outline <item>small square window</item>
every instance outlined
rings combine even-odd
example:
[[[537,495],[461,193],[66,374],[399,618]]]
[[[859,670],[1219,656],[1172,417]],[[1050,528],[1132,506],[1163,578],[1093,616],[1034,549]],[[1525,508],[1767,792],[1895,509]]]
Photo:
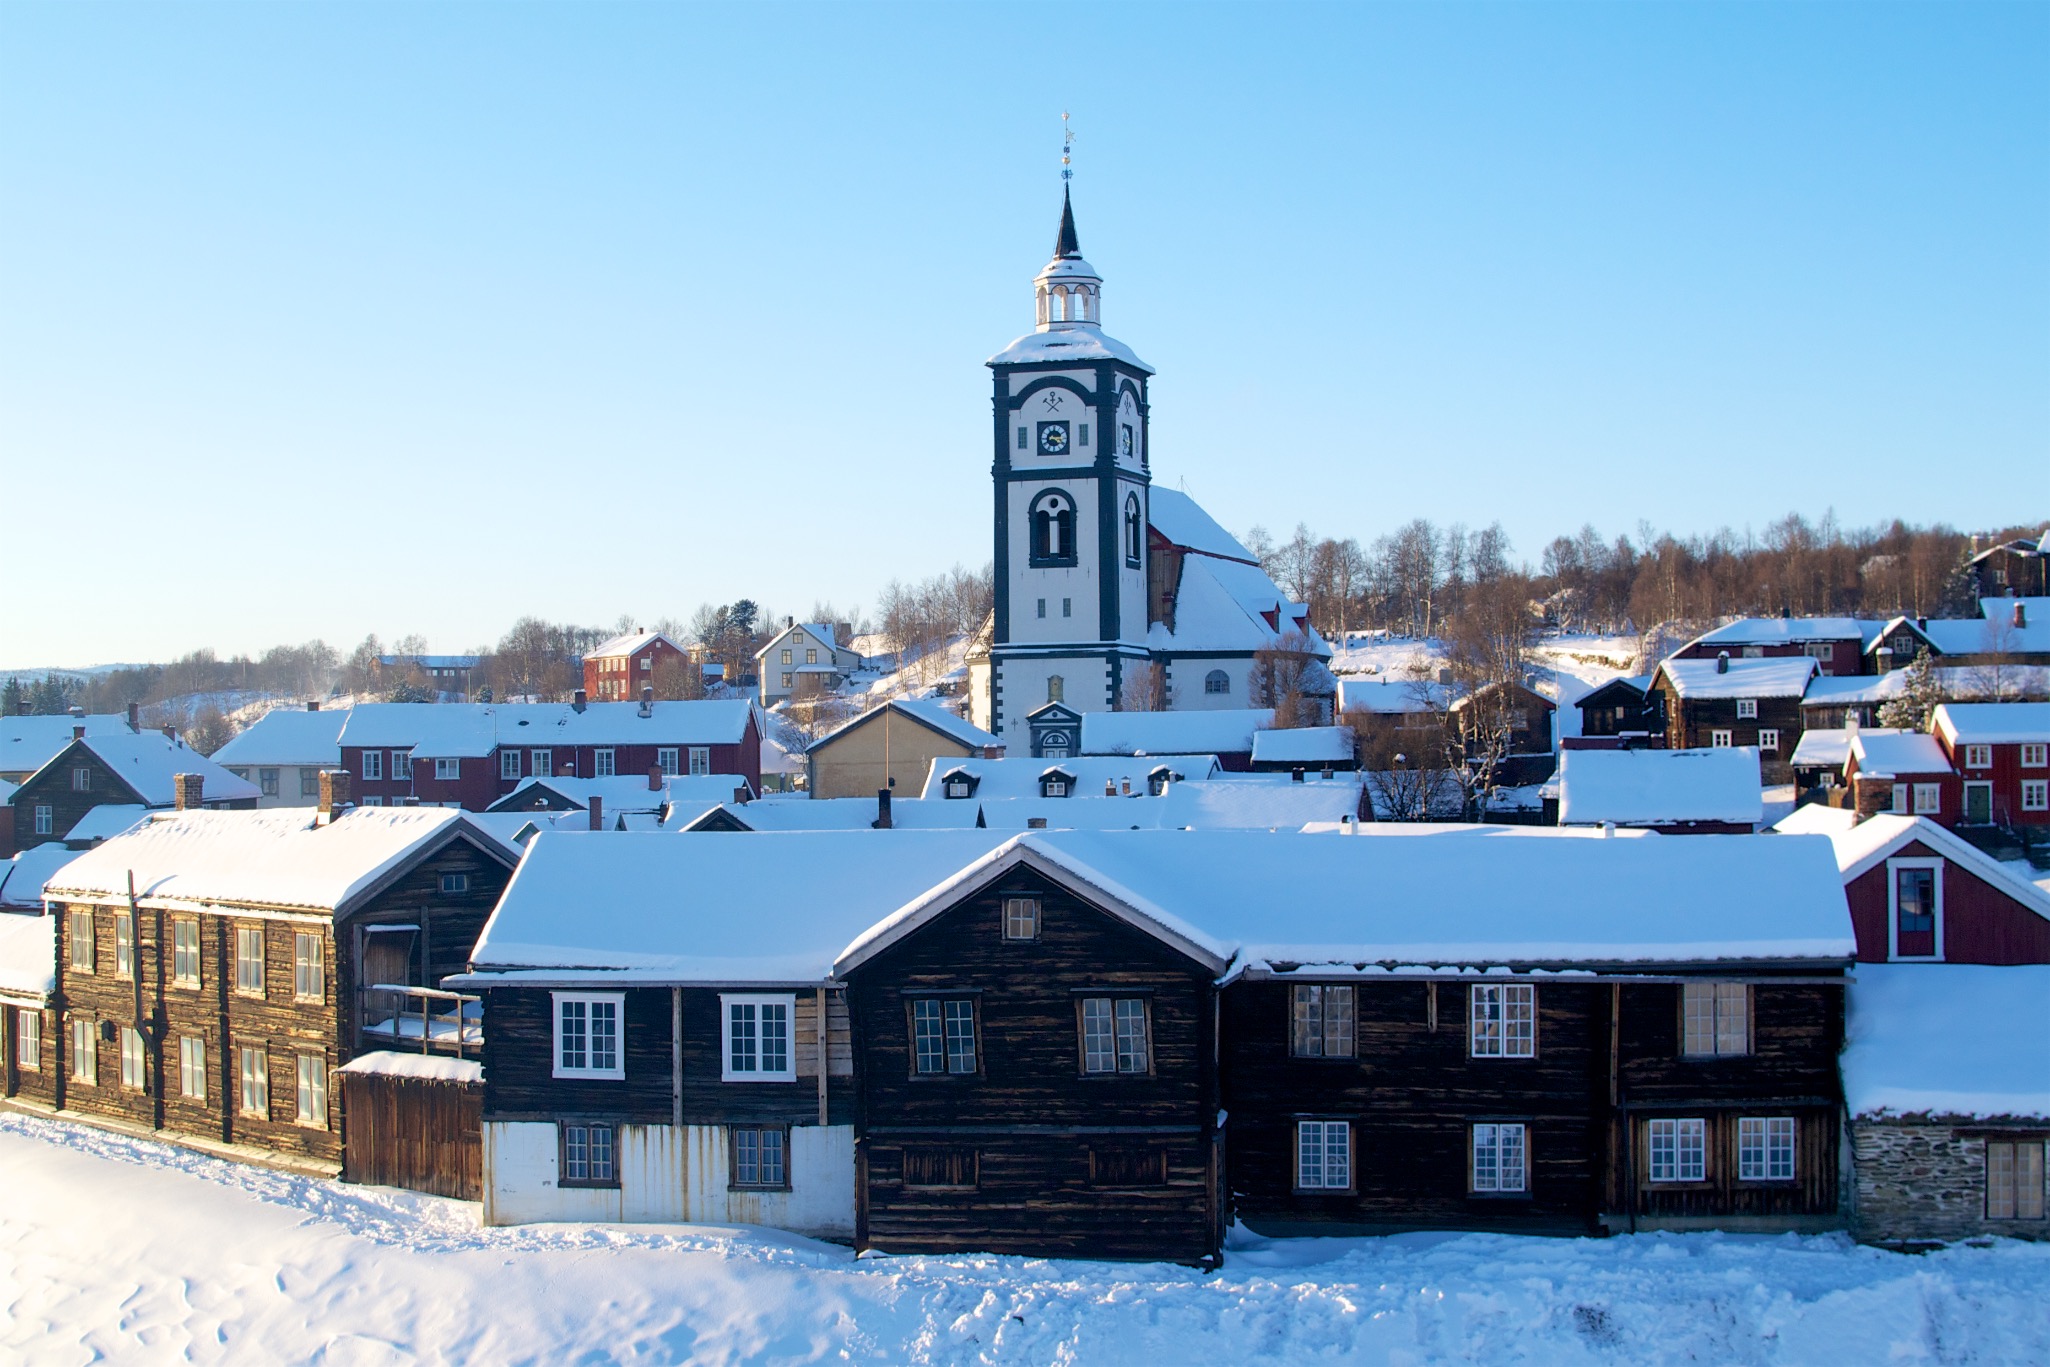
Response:
[[[695,746],[689,748],[688,755],[689,772],[691,776],[708,776],[712,773],[710,747]]]
[[[2050,767],[2050,741],[2040,743],[2025,743],[2020,746],[2020,766],[2024,768],[2037,768]]]
[[[299,792],[301,797],[319,797],[319,768],[300,767],[299,772]]]
[[[1695,982],[1682,985],[1683,1036],[1682,1053],[1691,1057],[1736,1056],[1750,1053],[1749,1029],[1750,1001],[1748,984],[1716,982]]]
[[[73,791],[86,792],[92,789],[92,770],[87,767],[76,767],[71,772],[71,787]]]
[[[51,805],[39,804],[34,807],[34,819],[33,823],[34,833],[38,835],[54,835],[54,811]]]
[[[383,776],[383,752],[379,750],[365,750],[360,753],[363,778],[367,781],[381,781]]]
[[[504,780],[515,780],[521,777],[520,766],[521,756],[519,751],[515,749],[501,750],[499,757],[500,765],[500,778]]]
[[[2038,812],[2050,810],[2050,780],[2032,779],[2021,781],[2021,810],[2029,812]]]
[[[455,781],[461,778],[460,760],[455,758],[437,758],[434,762],[434,776],[439,781]]]
[[[1737,703],[1737,719],[1756,719],[1758,715],[1758,705],[1756,699],[1739,699]]]
[[[914,1068],[918,1075],[967,1075],[977,1072],[977,1048],[974,1003],[972,999],[917,998],[911,1004]]]
[[[623,1080],[622,1037],[624,995],[619,993],[597,994],[558,992],[554,994],[554,1064],[551,1075],[560,1078]]]
[[[535,777],[554,777],[552,766],[552,750],[538,748],[531,751],[530,759],[531,761],[530,774]]]
[[[1039,934],[1041,905],[1038,899],[1025,897],[1004,898],[1003,936],[1007,940],[1026,941],[1038,939]],[[967,796],[965,789],[959,796]]]
[[[443,872],[439,877],[440,892],[447,895],[453,895],[467,893],[470,886],[469,874],[461,872]]]
[[[1991,746],[1987,744],[1971,744],[1966,747],[1966,767],[1978,769],[1991,767]]]
[[[794,995],[746,995],[722,994],[723,1063],[722,1080],[733,1082],[781,1082],[794,1080]]]
[[[615,777],[615,751],[610,748],[599,748],[594,751],[594,775],[601,778]]]
[[[736,1127],[729,1130],[731,1161],[730,1186],[743,1189],[786,1189],[790,1186],[788,1162],[788,1131],[780,1127]]]
[[[1697,1118],[1683,1119],[1651,1119],[1647,1123],[1648,1180],[1654,1183],[1705,1181],[1706,1129],[1704,1120]]]
[[[1088,997],[1080,1000],[1083,1044],[1083,1073],[1088,1074],[1143,1074],[1150,1071],[1150,1036],[1146,1001],[1141,998]]]
[[[660,747],[657,752],[657,767],[663,776],[676,776],[679,772],[679,747]]]
[[[1941,788],[1939,784],[1929,783],[1918,783],[1913,785],[1914,793],[1914,812],[1920,815],[1940,815],[1941,805]]]
[[[1780,749],[1780,731],[1776,728],[1759,728],[1757,745],[1760,750],[1776,752]]]
[[[1350,985],[1298,985],[1293,988],[1292,1053],[1298,1057],[1350,1058],[1355,1056],[1355,991]]]
[[[1729,748],[1733,746],[1733,730],[1718,728],[1711,730],[1710,744],[1712,748]]]

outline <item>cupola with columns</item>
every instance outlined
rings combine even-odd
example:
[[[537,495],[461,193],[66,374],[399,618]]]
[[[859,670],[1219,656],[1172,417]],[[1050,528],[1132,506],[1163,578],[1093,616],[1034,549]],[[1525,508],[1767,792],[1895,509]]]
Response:
[[[1101,279],[1080,253],[1069,192],[1064,188],[1064,202],[1054,256],[1035,279],[1037,310],[1037,331],[1100,326]]]

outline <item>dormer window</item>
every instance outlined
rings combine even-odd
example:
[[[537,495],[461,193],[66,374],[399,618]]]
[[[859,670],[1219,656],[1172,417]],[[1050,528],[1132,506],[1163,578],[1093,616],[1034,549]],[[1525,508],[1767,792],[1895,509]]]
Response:
[[[1163,766],[1151,771],[1148,777],[1148,789],[1149,795],[1157,797],[1164,793],[1172,777],[1171,771]]]
[[[1066,798],[1072,794],[1075,776],[1063,770],[1052,768],[1042,774],[1040,784],[1042,798]]]
[[[948,772],[943,778],[943,796],[948,799],[964,799],[972,796],[976,785],[975,778],[964,771],[956,770]]]

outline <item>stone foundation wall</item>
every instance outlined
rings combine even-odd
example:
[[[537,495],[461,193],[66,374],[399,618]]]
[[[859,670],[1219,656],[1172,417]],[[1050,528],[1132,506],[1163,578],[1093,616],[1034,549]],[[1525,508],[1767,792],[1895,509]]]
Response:
[[[2050,1239],[2050,1220],[1986,1219],[1985,1137],[1957,1137],[1957,1123],[1855,1120],[1851,1126],[1856,1182],[1855,1228],[1858,1238],[1873,1242],[1953,1240],[1982,1235]]]

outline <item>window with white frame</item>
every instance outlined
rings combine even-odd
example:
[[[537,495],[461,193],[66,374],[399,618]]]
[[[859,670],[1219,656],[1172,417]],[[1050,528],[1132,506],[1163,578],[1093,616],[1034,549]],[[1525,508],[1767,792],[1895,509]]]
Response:
[[[71,787],[73,791],[85,792],[91,790],[92,770],[88,767],[76,767],[71,770]]]
[[[1520,1194],[1528,1191],[1528,1149],[1526,1124],[1493,1122],[1473,1124],[1471,1131],[1471,1189],[1478,1194]]]
[[[1791,1117],[1741,1117],[1739,1121],[1738,1176],[1741,1181],[1792,1181],[1795,1176],[1796,1120]]]
[[[74,1018],[71,1022],[70,1075],[72,1080],[89,1084],[97,1084],[97,1022],[88,1019]]]
[[[1991,746],[1987,744],[1970,744],[1965,747],[1965,764],[1967,768],[1981,769],[1991,767]]]
[[[1893,959],[1933,959],[1942,957],[1942,860],[1938,858],[1900,858],[1887,860],[1889,899],[1889,954]]]
[[[784,1189],[789,1187],[787,1130],[780,1126],[742,1126],[729,1129],[731,1160],[729,1185],[736,1188],[759,1189]]]
[[[40,1071],[42,1014],[39,1010],[24,1007],[16,1009],[15,1016],[16,1064],[23,1070]]]
[[[1912,785],[1902,783],[1892,785],[1890,810],[1895,813],[1908,814],[1911,807]]]
[[[1534,1056],[1535,1015],[1534,986],[1527,984],[1487,984],[1470,987],[1470,1054],[1474,1057],[1528,1058]]]
[[[66,935],[68,946],[68,967],[72,972],[92,973],[96,970],[95,921],[91,908],[72,907],[67,914]]]
[[[1040,929],[1041,905],[1039,899],[1030,897],[1006,897],[1003,903],[1003,939],[1021,941],[1037,940]]]
[[[793,674],[789,671],[782,671],[780,674],[780,687],[786,689],[793,687]]]
[[[977,1072],[976,1030],[973,999],[915,998],[911,1004],[915,1072],[921,1075],[965,1075]]]
[[[1205,693],[1211,695],[1222,695],[1230,693],[1230,678],[1226,672],[1220,669],[1207,672],[1205,677],[1204,688]]]
[[[794,1081],[793,1026],[795,998],[793,994],[722,994],[722,1081]]]
[[[1804,653],[1811,658],[1824,661],[1833,660],[1834,652],[1834,642],[1810,642],[1805,645]]]
[[[115,975],[122,978],[132,978],[135,974],[135,934],[133,913],[126,910],[117,910],[113,915]]]
[[[207,1094],[206,1046],[203,1037],[185,1036],[179,1040],[179,1086],[181,1098],[205,1103]]]
[[[1355,1056],[1355,989],[1349,985],[1295,985],[1292,990],[1292,1053],[1298,1057],[1351,1058]]]
[[[121,1085],[125,1088],[140,1091],[146,1088],[147,1067],[144,1041],[140,1033],[132,1027],[124,1026],[119,1030],[120,1075]]]
[[[1941,812],[1941,788],[1939,784],[1931,783],[1918,783],[1913,785],[1914,813],[1921,815],[1935,815]]]
[[[615,1158],[615,1130],[610,1123],[567,1121],[559,1125],[559,1186],[612,1186],[618,1183]]]
[[[693,776],[704,776],[712,773],[709,747],[701,746],[689,747],[689,773]]]
[[[1677,1119],[1654,1119],[1647,1121],[1648,1179],[1656,1183],[1705,1181],[1706,1129],[1705,1120],[1697,1118]]]
[[[409,751],[393,750],[391,756],[391,776],[394,781],[410,781],[412,777],[413,758]]]
[[[54,807],[47,804],[37,804],[34,808],[33,830],[36,835],[54,835]]]
[[[2033,812],[2050,810],[2050,780],[2036,779],[2022,780],[2020,786],[2021,810]]]
[[[370,807],[381,807],[386,804],[382,795],[367,795],[360,799],[363,806]],[[401,805],[399,798],[393,798],[393,806]]]
[[[793,663],[793,651],[790,649],[783,649],[780,653],[780,663],[784,665],[789,665]]]
[[[502,749],[499,754],[500,778],[507,780],[515,780],[521,777],[520,763],[521,757],[518,749]]]
[[[2023,743],[2019,748],[2019,763],[2022,768],[2035,768],[2050,767],[2050,742]]]
[[[594,750],[594,773],[596,777],[615,777],[615,753],[613,749],[606,747]]]
[[[361,751],[361,761],[364,780],[369,781],[380,781],[383,776],[383,752],[379,750],[367,750]]]
[[[2044,1215],[2044,1143],[2040,1140],[2014,1141],[1988,1140],[1986,1144],[1986,1215],[1988,1219],[2042,1219]]]
[[[1080,1002],[1083,1043],[1083,1071],[1087,1074],[1142,1074],[1150,1071],[1150,1049],[1147,1004],[1143,998],[1084,997]]]
[[[321,771],[317,768],[302,766],[299,770],[299,793],[301,797],[317,797],[319,793],[319,775]]]
[[[1738,719],[1756,719],[1758,715],[1758,704],[1756,699],[1738,699],[1736,705]]]
[[[300,1125],[324,1129],[328,1127],[328,1064],[323,1054],[299,1054],[297,1058],[297,1107],[295,1121]]]
[[[235,989],[238,995],[261,997],[265,994],[265,956],[264,933],[262,927],[236,926],[235,931]]]
[[[320,933],[300,931],[294,933],[294,1000],[300,1002],[319,1003],[325,1000],[325,964],[324,941]]]
[[[679,772],[679,747],[659,747],[657,751],[657,765],[661,774],[665,776],[677,776]]]
[[[274,768],[259,768],[259,787],[263,796],[275,797],[279,795],[279,787],[280,769]]]
[[[1776,728],[1759,728],[1757,745],[1759,749],[1777,752],[1780,747],[1780,731]]]
[[[1303,1120],[1297,1122],[1295,1187],[1301,1191],[1344,1191],[1352,1188],[1351,1122],[1340,1120]]]
[[[1692,1057],[1736,1056],[1750,1053],[1750,998],[1748,984],[1727,982],[1692,982],[1682,985],[1682,1054]]]
[[[237,1048],[239,1090],[238,1109],[241,1114],[261,1118],[269,1118],[268,1078],[268,1059],[266,1047],[259,1045],[242,1045]]]
[[[1710,743],[1712,748],[1729,748],[1733,746],[1733,730],[1724,728],[1711,729]]]
[[[439,781],[454,781],[461,779],[460,759],[443,757],[434,760],[434,776]]]
[[[620,993],[553,993],[554,1018],[553,1076],[561,1078],[623,1079],[622,1032],[624,995]]]
[[[530,774],[535,777],[554,777],[552,766],[552,750],[537,748],[530,751]]]

